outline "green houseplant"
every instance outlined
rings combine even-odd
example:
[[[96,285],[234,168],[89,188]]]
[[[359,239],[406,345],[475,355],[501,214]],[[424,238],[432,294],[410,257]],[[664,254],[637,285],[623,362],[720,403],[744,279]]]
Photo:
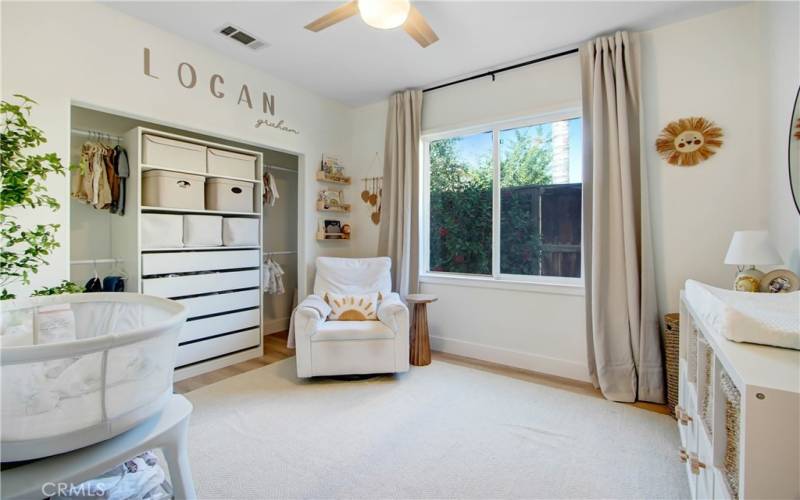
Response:
[[[0,101],[0,114],[2,121],[0,139],[0,234],[2,240],[2,251],[0,257],[0,301],[15,298],[8,290],[9,285],[18,281],[29,285],[31,275],[37,272],[40,266],[47,264],[47,259],[59,245],[55,236],[60,224],[36,224],[30,227],[23,227],[15,216],[10,213],[13,209],[46,207],[55,212],[61,207],[56,199],[47,194],[45,181],[50,174],[64,175],[66,170],[56,153],[35,154],[31,151],[47,142],[42,131],[28,122],[35,101],[23,95],[14,95],[16,102]],[[45,295],[81,291],[77,285],[64,281],[58,286],[37,291],[34,295]]]

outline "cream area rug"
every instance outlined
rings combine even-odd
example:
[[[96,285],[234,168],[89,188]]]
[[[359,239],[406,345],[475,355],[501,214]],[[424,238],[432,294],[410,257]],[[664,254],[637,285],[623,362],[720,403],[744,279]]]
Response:
[[[689,494],[685,471],[678,459],[679,438],[674,420],[667,416],[581,394],[440,361],[426,367],[413,367],[409,373],[354,381],[297,379],[292,358],[218,382],[187,394],[194,405],[189,434],[189,455],[199,498],[359,498],[686,498]]]

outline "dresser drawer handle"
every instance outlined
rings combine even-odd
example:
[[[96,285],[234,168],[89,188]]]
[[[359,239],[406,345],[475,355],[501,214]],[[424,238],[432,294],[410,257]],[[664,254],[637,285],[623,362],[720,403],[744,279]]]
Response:
[[[700,469],[706,469],[706,464],[700,461],[698,455],[694,453],[689,454],[690,460],[690,466],[692,474],[697,475],[700,473]]]
[[[694,419],[688,415],[682,407],[676,405],[675,410],[675,415],[680,424],[685,426]]]

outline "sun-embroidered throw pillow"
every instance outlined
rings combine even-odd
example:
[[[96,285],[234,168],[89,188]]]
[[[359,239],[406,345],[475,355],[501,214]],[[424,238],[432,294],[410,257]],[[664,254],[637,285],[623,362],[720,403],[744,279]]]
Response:
[[[360,321],[377,320],[377,309],[380,298],[380,293],[376,293],[360,295],[343,295],[326,292],[324,298],[331,308],[331,313],[328,318],[329,320],[340,321]]]

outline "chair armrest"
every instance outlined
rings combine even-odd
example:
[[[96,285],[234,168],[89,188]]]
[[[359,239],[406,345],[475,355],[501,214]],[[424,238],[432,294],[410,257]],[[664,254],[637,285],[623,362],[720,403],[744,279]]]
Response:
[[[310,320],[316,322],[323,322],[324,320],[320,312],[316,309],[309,307],[305,307],[301,304],[302,305],[297,306],[295,313],[300,316],[304,317],[306,320]]]
[[[398,293],[390,293],[381,300],[377,312],[378,319],[397,333],[404,319],[406,324],[408,321],[409,312],[407,307],[402,301]]]
[[[330,306],[320,297],[316,295],[308,295],[297,307],[295,313],[297,315],[301,318],[305,319],[306,323],[310,323],[318,326],[326,320],[331,311]]]

